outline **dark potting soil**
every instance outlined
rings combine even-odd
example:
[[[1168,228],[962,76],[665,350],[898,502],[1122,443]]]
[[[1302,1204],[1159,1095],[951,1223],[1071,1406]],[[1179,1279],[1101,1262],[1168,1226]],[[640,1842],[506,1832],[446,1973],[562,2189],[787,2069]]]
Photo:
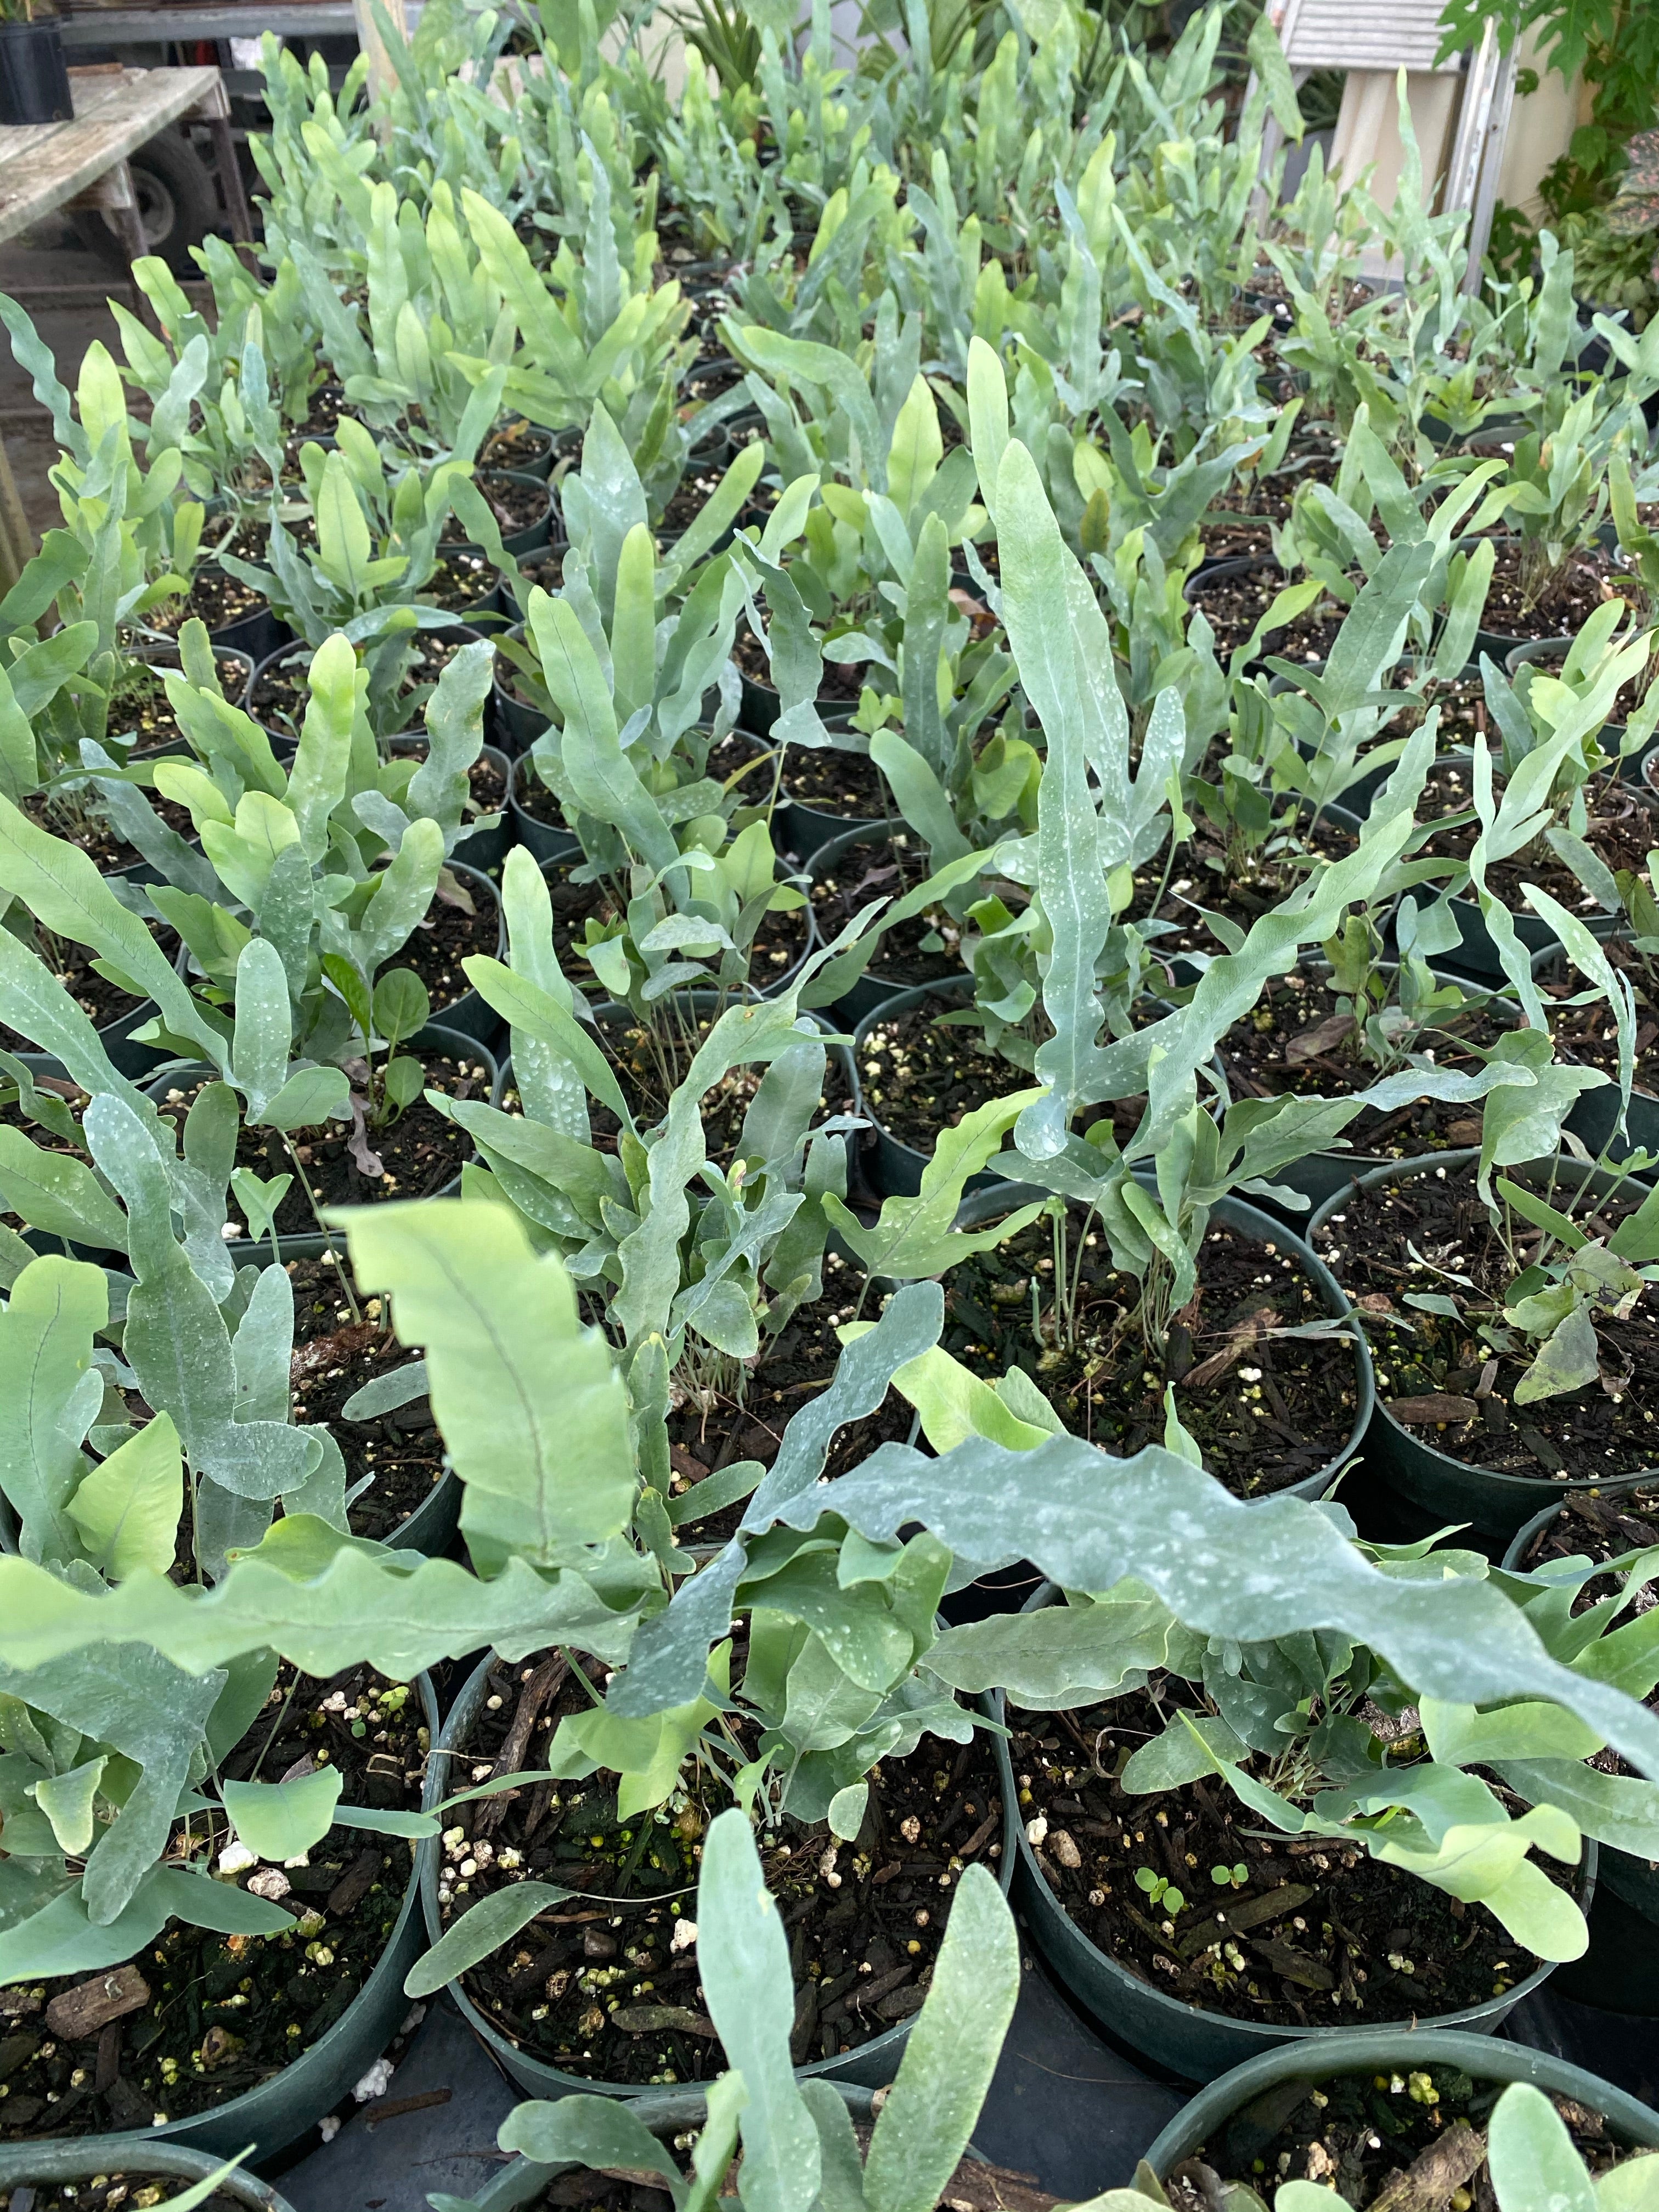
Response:
[[[694,362],[680,385],[682,402],[701,405],[725,393],[744,380],[744,371],[736,361],[722,356]]]
[[[545,459],[549,449],[549,433],[521,418],[500,424],[485,439],[478,460],[486,470],[523,471],[532,471]]]
[[[1659,1481],[1609,1493],[1591,1490],[1570,1492],[1552,1519],[1532,1539],[1520,1564],[1529,1571],[1572,1557],[1607,1561],[1659,1544]],[[1575,1613],[1611,1592],[1619,1577],[1596,1577],[1575,1598]],[[1659,1591],[1650,1583],[1638,1592],[1630,1609],[1632,1617],[1650,1609],[1659,1600]]]
[[[500,916],[493,901],[475,893],[471,884],[459,879],[441,876],[438,893],[398,955],[398,964],[413,970],[428,989],[434,1018],[441,1020],[443,1012],[472,988],[461,963],[475,954],[494,957],[500,946]]]
[[[583,1782],[546,1782],[457,1808],[444,1842],[439,1897],[445,1921],[514,1879],[538,1879],[604,1896],[596,1905],[559,1904],[463,1978],[473,2003],[522,2050],[585,2079],[650,2084],[712,2079],[727,2063],[701,1997],[695,1944],[674,1948],[675,1922],[694,1912],[700,1838],[726,1793],[691,1767],[672,1807],[618,1821],[615,1777],[602,1771]],[[798,1996],[791,2051],[797,2065],[859,2047],[921,2008],[962,1866],[976,1862],[998,1869],[1002,1810],[988,1741],[979,1734],[965,1747],[926,1736],[909,1760],[886,1759],[872,1770],[868,1811],[856,1841],[833,1848],[826,1827],[781,1820],[758,1838],[768,1886],[781,1906]],[[458,1778],[534,1768],[558,1717],[586,1707],[561,1656],[541,1654],[492,1670],[490,1695],[453,1763]]]
[[[1652,814],[1636,791],[1607,778],[1587,789],[1588,823],[1584,840],[1611,871],[1644,872],[1651,845]],[[1604,911],[1540,836],[1530,846],[1486,868],[1487,888],[1516,914],[1528,912],[1522,890],[1528,882],[1539,885],[1569,909],[1592,921]],[[1480,832],[1474,810],[1473,767],[1468,762],[1448,761],[1431,768],[1416,813],[1419,823],[1428,824],[1444,816],[1468,815],[1458,826],[1434,831],[1423,843],[1422,853],[1437,857],[1467,858]],[[1500,800],[1505,779],[1494,773],[1492,782],[1494,805]]]
[[[798,1310],[775,1337],[764,1337],[756,1373],[745,1378],[744,1401],[711,1391],[707,1399],[690,1398],[668,1417],[673,1469],[672,1492],[676,1497],[738,1460],[753,1460],[771,1466],[790,1419],[832,1381],[842,1349],[836,1327],[859,1316],[865,1278],[861,1267],[832,1250],[823,1259],[823,1295]],[[906,1442],[913,1425],[912,1408],[890,1389],[881,1407],[838,1432],[823,1470],[831,1479],[860,1463],[883,1442]],[[747,1504],[747,1500],[679,1528],[681,1543],[722,1541],[733,1532]],[[863,1317],[878,1317],[883,1300],[866,1298]]]
[[[1235,1024],[1218,1046],[1232,1097],[1337,1096],[1364,1089],[1381,1078],[1382,1070],[1359,1057],[1353,1042],[1352,1001],[1341,1001],[1349,1011],[1339,1012],[1339,995],[1324,978],[1297,969],[1267,983],[1255,1012]],[[1343,1133],[1355,1155],[1401,1158],[1480,1144],[1481,1122],[1468,1109],[1420,1099],[1385,1114],[1365,1107]],[[1511,1024],[1495,1017],[1478,994],[1469,991],[1463,1006],[1400,1043],[1414,1055],[1431,1052],[1437,1069],[1472,1073],[1483,1063],[1474,1046],[1492,1047]]]
[[[406,1895],[413,1848],[406,1841],[335,1826],[298,1869],[246,1870],[295,1917],[293,1931],[269,1937],[221,1935],[173,1921],[127,1966],[89,1978],[70,1975],[0,1990],[0,2065],[7,2094],[0,2102],[0,2139],[9,2141],[145,2128],[216,2107],[270,2078],[317,2041],[339,2019],[379,1962]],[[283,1668],[261,1714],[220,1770],[229,1779],[283,1779],[330,1762],[343,1773],[347,1802],[387,1808],[416,1808],[428,1746],[418,1694],[357,1667],[324,1682]],[[229,1838],[223,1817],[208,1814],[177,1827],[168,1856],[210,1865]]]
[[[1604,599],[1638,595],[1635,580],[1618,565],[1613,555],[1597,544],[1574,553],[1556,574],[1542,580],[1541,587],[1533,586],[1520,542],[1500,544],[1481,622],[1484,630],[1520,641],[1574,635]]]
[[[659,1028],[650,1031],[629,1012],[605,1012],[596,1017],[597,1033],[631,1111],[641,1127],[653,1127],[665,1115],[672,1090],[683,1079],[694,1054],[713,1028],[718,1012],[738,1001],[728,996],[719,1009],[694,1012],[680,994],[658,1006]],[[764,1069],[753,1063],[734,1066],[703,1098],[700,1113],[709,1159],[724,1168],[736,1158],[744,1120],[763,1078]],[[830,1115],[851,1112],[851,1102],[838,1056],[828,1053],[820,1109]],[[602,1149],[615,1150],[619,1127],[611,1109],[590,1098],[589,1109],[594,1143]]]
[[[514,795],[520,811],[545,826],[572,835],[558,799],[539,775],[532,762],[516,775]],[[580,865],[580,857],[570,865]]]
[[[1634,1089],[1651,1097],[1659,1094],[1659,1000],[1647,957],[1625,939],[1607,939],[1601,948],[1610,964],[1631,983],[1635,997],[1636,1015]],[[1604,1000],[1585,1006],[1560,1006],[1552,1024],[1559,1055],[1605,1071],[1616,1082],[1619,1077],[1619,1051],[1616,1027]],[[1575,996],[1582,981],[1576,969],[1571,969],[1565,980],[1540,980],[1544,994],[1559,1000]]]
[[[210,632],[229,624],[266,604],[255,588],[216,568],[204,568],[195,574],[188,596],[163,601],[149,611],[143,619],[152,629],[175,635],[188,619],[200,618]]]
[[[1587,1480],[1641,1470],[1654,1462],[1659,1407],[1659,1315],[1645,1297],[1626,1320],[1597,1320],[1603,1382],[1515,1407],[1510,1397],[1536,1348],[1518,1339],[1516,1355],[1495,1350],[1476,1333],[1479,1323],[1503,1325],[1499,1305],[1516,1273],[1477,1194],[1471,1170],[1443,1169],[1351,1194],[1317,1234],[1317,1249],[1368,1320],[1379,1402],[1425,1443],[1464,1463],[1540,1480]],[[1587,1236],[1607,1234],[1641,1199],[1637,1188],[1593,1212],[1584,1203],[1572,1207],[1572,1218]],[[1449,1296],[1461,1309],[1457,1318],[1402,1306],[1407,1292]],[[1519,1257],[1531,1250],[1534,1235],[1516,1219]],[[1550,1201],[1564,1211],[1577,1179],[1559,1185]],[[1473,1292],[1454,1277],[1472,1279]]]
[[[734,805],[740,807],[763,807],[771,800],[777,767],[777,750],[768,741],[757,738],[748,732],[736,727],[708,748],[703,773],[723,785]],[[775,827],[773,831],[775,847],[778,842]]]
[[[293,426],[290,436],[300,439],[336,436],[341,416],[354,416],[356,411],[346,401],[343,388],[334,383],[325,383],[315,388],[308,396],[307,419]]]
[[[872,665],[866,661],[842,663],[823,660],[817,698],[819,704],[848,708],[856,706]],[[742,672],[763,690],[775,691],[765,649],[747,626],[738,628],[731,656]]]
[[[1206,556],[1219,559],[1271,553],[1273,526],[1288,521],[1297,490],[1305,481],[1335,483],[1338,461],[1322,447],[1263,478],[1251,471],[1242,473],[1231,486],[1212,501],[1200,525]]]
[[[347,1509],[352,1534],[377,1541],[387,1540],[431,1493],[443,1474],[444,1448],[426,1395],[368,1421],[345,1420],[340,1409],[368,1382],[412,1363],[419,1355],[392,1334],[380,1298],[360,1300],[355,1319],[333,1258],[286,1261],[294,1285],[295,1329],[290,1373],[292,1416],[295,1423],[328,1422],[345,1462],[347,1491],[368,1474],[374,1481]]]
[[[1421,2068],[1407,2061],[1393,2069],[1279,2082],[1231,2115],[1220,2130],[1170,2178],[1169,2199],[1176,2212],[1200,2212],[1224,2181],[1269,2191],[1281,2179],[1303,2179],[1322,2183],[1352,2208],[1468,2204],[1474,2212],[1496,2212],[1497,2201],[1486,2161],[1486,2124],[1507,2083],[1477,2081],[1456,2067],[1433,2061]],[[1601,2174],[1632,2155],[1610,2133],[1603,2116],[1561,2094],[1551,2100],[1592,2173]]]
[[[499,574],[483,554],[452,547],[441,553],[427,581],[417,594],[421,602],[461,613],[481,606],[497,588]]]
[[[869,755],[832,747],[790,747],[787,752],[782,780],[784,793],[795,803],[851,821],[892,819],[897,813],[887,781]]]
[[[906,832],[888,838],[856,842],[839,856],[830,872],[815,871],[810,894],[821,942],[830,944],[865,906],[881,899],[890,905],[926,880],[931,872],[926,850]],[[900,989],[962,975],[961,926],[939,907],[895,926],[883,933],[867,972]]]
[[[124,2157],[91,2179],[75,2182],[19,2183],[0,2190],[0,2212],[139,2212],[139,2208],[163,2207],[181,2198],[192,2184],[181,2175],[147,2172],[140,2153],[135,2165]],[[246,2201],[216,2189],[202,2203],[202,2212],[240,2212]]]
[[[95,955],[70,940],[53,938],[37,943],[52,972],[82,1012],[100,1028],[121,1018],[144,1002],[99,973],[91,964]],[[3,1023],[0,1023],[0,1049],[15,1052],[33,1052],[40,1048]],[[155,923],[151,933],[170,962],[177,953],[179,940],[169,927]]]
[[[472,479],[493,513],[503,539],[540,524],[550,513],[550,489],[544,481],[522,482],[500,471],[480,470]],[[444,525],[441,542],[449,546],[468,543],[466,527],[457,516],[451,514]]]
[[[263,668],[250,689],[247,712],[264,726],[277,737],[298,738],[308,701],[309,649],[301,645],[285,659]],[[421,686],[436,684],[446,664],[471,638],[464,629],[423,632],[416,638],[409,666],[399,690],[399,702],[410,701]],[[416,709],[411,707],[404,720],[411,719]]]
[[[1115,1778],[1134,1748],[1162,1730],[1172,1705],[1208,1710],[1188,1683],[1156,1675],[1148,1688],[1077,1712],[1029,1715],[1011,1705],[1006,1717],[1015,1735],[1008,1746],[1024,1821],[1042,1814],[1048,1827],[1036,1853],[1042,1875],[1073,1922],[1097,1948],[1165,1995],[1206,2011],[1270,2025],[1306,2027],[1362,2027],[1449,2013],[1492,1999],[1532,1972],[1538,1963],[1481,1904],[1466,1905],[1407,1873],[1338,1843],[1270,1837],[1218,1778],[1151,1795],[1130,1795]],[[1175,1913],[1135,1878],[1139,1869],[1175,1888],[1183,1902]],[[1578,1875],[1544,1860],[1545,1870],[1576,1892]],[[1267,1762],[1252,1753],[1244,1769],[1261,1779]]]
[[[659,544],[665,551],[693,523],[721,481],[721,471],[701,469],[686,475],[677,486],[665,506],[657,533]]]
[[[1150,940],[1150,950],[1161,960],[1198,951],[1214,957],[1226,949],[1198,909],[1217,912],[1247,932],[1257,919],[1279,904],[1314,870],[1340,860],[1356,849],[1358,838],[1323,816],[1298,831],[1278,834],[1248,855],[1240,872],[1228,877],[1224,840],[1210,823],[1195,817],[1193,840],[1171,866],[1171,877],[1155,908],[1155,917],[1173,926]],[[1164,858],[1159,856],[1135,872],[1132,918],[1143,917],[1164,883]]]
[[[945,1349],[992,1382],[1017,1364],[1027,1372],[1068,1430],[1116,1456],[1128,1456],[1164,1435],[1164,1385],[1174,1384],[1180,1418],[1203,1452],[1205,1468],[1237,1497],[1267,1497],[1328,1466],[1346,1446],[1354,1428],[1358,1385],[1351,1347],[1341,1340],[1272,1334],[1319,1322],[1326,1310],[1302,1264],[1288,1254],[1219,1224],[1212,1225],[1200,1250],[1196,1294],[1171,1320],[1162,1373],[1134,1318],[1140,1287],[1111,1265],[1106,1238],[1073,1210],[1068,1219],[1065,1264],[1075,1275],[1076,1316],[1071,1345],[1056,1342],[1052,1289],[1056,1268],[1052,1224],[1039,1218],[996,1249],[962,1260],[947,1277]],[[1041,1309],[1040,1333],[1033,1328],[1033,1299]]]
[[[532,587],[538,586],[550,593],[556,593],[562,586],[564,557],[568,547],[561,544],[538,549],[521,557],[520,563],[526,599]]]
[[[471,1140],[459,1126],[438,1113],[423,1097],[419,1097],[387,1127],[364,1131],[369,1157],[381,1163],[377,1175],[359,1165],[350,1153],[351,1124],[333,1121],[288,1133],[294,1155],[280,1133],[243,1126],[238,1133],[236,1162],[266,1180],[294,1172],[295,1158],[320,1206],[368,1202],[378,1198],[414,1199],[435,1195],[453,1178],[471,1152]],[[490,1084],[484,1063],[431,1053],[403,1055],[420,1058],[425,1072],[425,1085],[459,1098],[488,1099]],[[315,1212],[296,1174],[276,1210],[277,1237],[319,1233]],[[179,1125],[202,1085],[200,1079],[168,1089],[157,1111]]]
[[[1298,580],[1269,560],[1241,574],[1221,575],[1218,572],[1200,573],[1188,586],[1187,596],[1194,609],[1201,609],[1214,633],[1214,651],[1221,660],[1249,640],[1258,623],[1281,589]],[[1328,656],[1347,611],[1334,602],[1323,599],[1290,623],[1265,633],[1258,648],[1259,655],[1274,654],[1310,663],[1322,662]]]

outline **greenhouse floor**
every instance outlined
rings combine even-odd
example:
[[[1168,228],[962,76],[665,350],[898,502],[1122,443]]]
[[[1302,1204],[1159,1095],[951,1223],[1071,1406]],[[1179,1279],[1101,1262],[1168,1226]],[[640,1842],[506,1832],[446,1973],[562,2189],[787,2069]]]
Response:
[[[1078,2200],[1130,2181],[1137,2160],[1186,2100],[1186,2087],[1158,2079],[1111,2046],[1074,2011],[1037,1956],[1027,1948],[1022,1995],[974,2141],[996,2165],[1031,2175],[1049,2194]],[[495,2129],[519,2099],[453,2008],[434,2003],[384,2098],[355,2113],[331,2143],[312,2150],[281,2176],[281,2186],[297,2212],[425,2212],[428,2191],[475,2192],[506,2162],[495,2146]],[[1503,2032],[1596,2073],[1651,2103],[1659,2098],[1659,2021],[1597,2010],[1551,1996],[1547,1989],[1517,2007]]]

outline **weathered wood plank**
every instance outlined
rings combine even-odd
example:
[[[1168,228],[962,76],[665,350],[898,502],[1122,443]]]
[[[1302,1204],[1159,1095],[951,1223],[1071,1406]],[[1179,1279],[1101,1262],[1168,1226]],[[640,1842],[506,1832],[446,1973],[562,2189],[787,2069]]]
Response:
[[[0,242],[8,240],[72,198],[167,125],[211,98],[220,73],[210,66],[110,73],[70,71],[76,112],[73,121],[45,126],[0,127]]]

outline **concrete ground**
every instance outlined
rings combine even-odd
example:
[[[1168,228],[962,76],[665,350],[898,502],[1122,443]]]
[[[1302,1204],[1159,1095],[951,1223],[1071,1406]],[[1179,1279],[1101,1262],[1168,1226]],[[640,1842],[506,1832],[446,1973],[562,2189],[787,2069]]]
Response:
[[[120,273],[83,246],[67,216],[52,218],[0,248],[0,290],[25,308],[54,356],[59,377],[72,391],[82,355],[99,338],[121,360],[118,328],[105,302],[112,291],[130,307],[131,296]],[[29,375],[14,359],[8,335],[0,328],[0,428],[27,520],[36,535],[62,522],[58,499],[47,476],[58,456],[50,416],[33,396]]]

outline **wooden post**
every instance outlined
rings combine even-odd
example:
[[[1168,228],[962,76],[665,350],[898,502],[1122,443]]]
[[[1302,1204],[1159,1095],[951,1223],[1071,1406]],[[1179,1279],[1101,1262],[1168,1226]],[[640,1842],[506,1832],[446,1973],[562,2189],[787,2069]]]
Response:
[[[371,100],[377,105],[387,100],[397,85],[397,77],[374,17],[373,0],[352,0],[360,49],[368,61],[368,88]],[[378,0],[387,18],[399,36],[406,40],[409,34],[404,0]]]

